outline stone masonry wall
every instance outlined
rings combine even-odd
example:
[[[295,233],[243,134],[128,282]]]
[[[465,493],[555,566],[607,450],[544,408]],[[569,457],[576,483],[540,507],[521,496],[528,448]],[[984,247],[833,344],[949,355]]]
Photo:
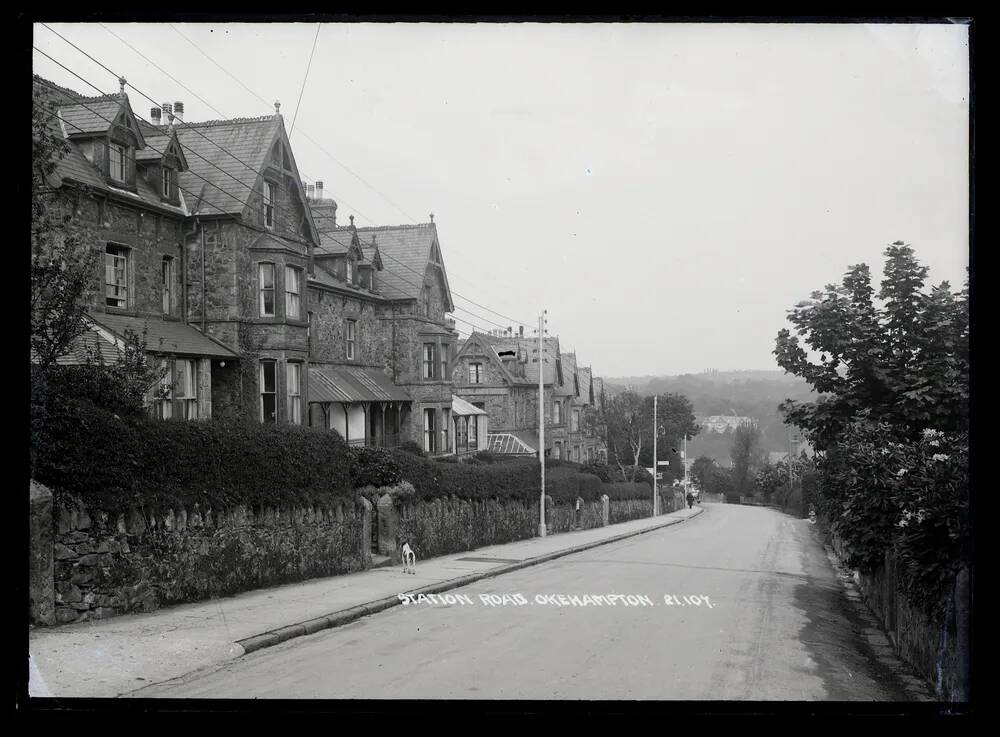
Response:
[[[369,562],[366,533],[369,512],[359,503],[332,503],[326,507],[251,510],[241,506],[230,509],[182,509],[152,516],[138,509],[126,514],[113,515],[87,507],[78,498],[59,497],[53,509],[55,620],[59,624],[140,611],[151,611],[161,606],[202,600],[310,578],[348,573],[365,568]]]

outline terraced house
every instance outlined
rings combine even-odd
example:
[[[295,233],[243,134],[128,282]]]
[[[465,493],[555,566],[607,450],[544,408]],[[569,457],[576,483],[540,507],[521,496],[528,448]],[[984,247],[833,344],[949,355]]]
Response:
[[[147,346],[168,368],[169,399],[150,408],[162,417],[244,416],[263,422],[301,424],[334,429],[350,442],[391,446],[409,438],[433,453],[453,453],[455,441],[450,365],[459,336],[447,314],[453,306],[435,223],[369,228],[336,225],[336,202],[323,197],[321,182],[307,191],[300,177],[277,102],[274,115],[200,122],[184,121],[182,102],[152,107],[148,122],[135,115],[123,86],[119,94],[89,98],[36,77],[37,102],[52,107],[51,126],[70,143],[71,153],[60,162],[53,183],[60,188],[60,203],[106,260],[90,295],[91,342],[101,343],[111,356],[127,329],[147,332]],[[77,345],[64,362],[80,361],[82,350]]]
[[[544,358],[539,362],[537,338],[509,332],[482,333],[474,332],[462,345],[456,358],[453,375],[457,396],[488,413],[490,430],[484,447],[494,452],[513,455],[537,455],[539,446],[538,417],[538,371],[542,371],[545,420],[545,452],[548,457],[568,459],[582,462],[598,458],[604,445],[594,423],[588,423],[586,413],[593,411],[591,372],[587,368],[584,385],[573,353],[561,354],[558,337],[544,338]]]

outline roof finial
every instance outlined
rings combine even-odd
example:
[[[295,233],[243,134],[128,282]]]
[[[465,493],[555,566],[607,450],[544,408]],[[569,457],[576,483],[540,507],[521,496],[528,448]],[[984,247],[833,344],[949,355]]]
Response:
[[[274,102],[275,115],[280,115],[280,108],[281,104],[278,100]]]
[[[354,216],[353,214],[349,216],[351,227],[355,226],[354,225]]]
[[[430,213],[430,222],[433,223],[434,221],[434,214],[432,213]]]
[[[120,76],[118,80],[120,85],[120,96],[123,97],[125,96],[125,87],[127,83],[124,76]]]

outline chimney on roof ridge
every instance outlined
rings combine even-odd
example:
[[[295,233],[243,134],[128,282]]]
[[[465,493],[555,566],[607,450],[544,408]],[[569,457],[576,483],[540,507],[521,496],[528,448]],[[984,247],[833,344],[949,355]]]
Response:
[[[161,109],[155,106],[150,109],[150,119],[153,126],[160,127],[162,123],[161,114]]]
[[[168,126],[169,120],[173,115],[171,102],[164,102],[161,107],[162,107],[162,113],[163,113],[161,122],[163,126]]]
[[[174,115],[179,122],[179,123],[183,124],[184,120],[184,103],[180,101],[175,101],[173,108]]]
[[[323,200],[323,189],[324,185],[322,180],[317,180],[315,183],[316,198],[319,200]]]
[[[315,200],[315,186],[312,184],[306,184],[306,193],[307,199],[311,200]]]
[[[430,218],[430,222],[433,223],[434,221],[434,214],[432,213],[431,212],[429,216]]]

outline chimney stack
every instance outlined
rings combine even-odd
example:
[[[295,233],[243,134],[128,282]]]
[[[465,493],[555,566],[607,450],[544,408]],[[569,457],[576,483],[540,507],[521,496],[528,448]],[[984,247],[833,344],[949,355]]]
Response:
[[[520,326],[519,327],[519,335],[522,339],[524,336],[524,326],[522,325]]]
[[[162,122],[161,117],[161,108],[153,106],[150,111],[150,119],[152,124],[157,127],[161,126]]]
[[[173,116],[172,107],[171,103],[165,101],[162,105],[162,110],[163,114],[162,119],[162,124],[165,126],[169,124],[170,120]]]
[[[306,184],[306,194],[308,200],[315,200],[315,187],[311,184]]]
[[[323,200],[323,192],[324,186],[323,181],[317,180],[315,183],[316,198],[319,200]]]
[[[184,103],[180,101],[176,101],[173,107],[173,111],[175,116],[180,123],[184,123]]]

